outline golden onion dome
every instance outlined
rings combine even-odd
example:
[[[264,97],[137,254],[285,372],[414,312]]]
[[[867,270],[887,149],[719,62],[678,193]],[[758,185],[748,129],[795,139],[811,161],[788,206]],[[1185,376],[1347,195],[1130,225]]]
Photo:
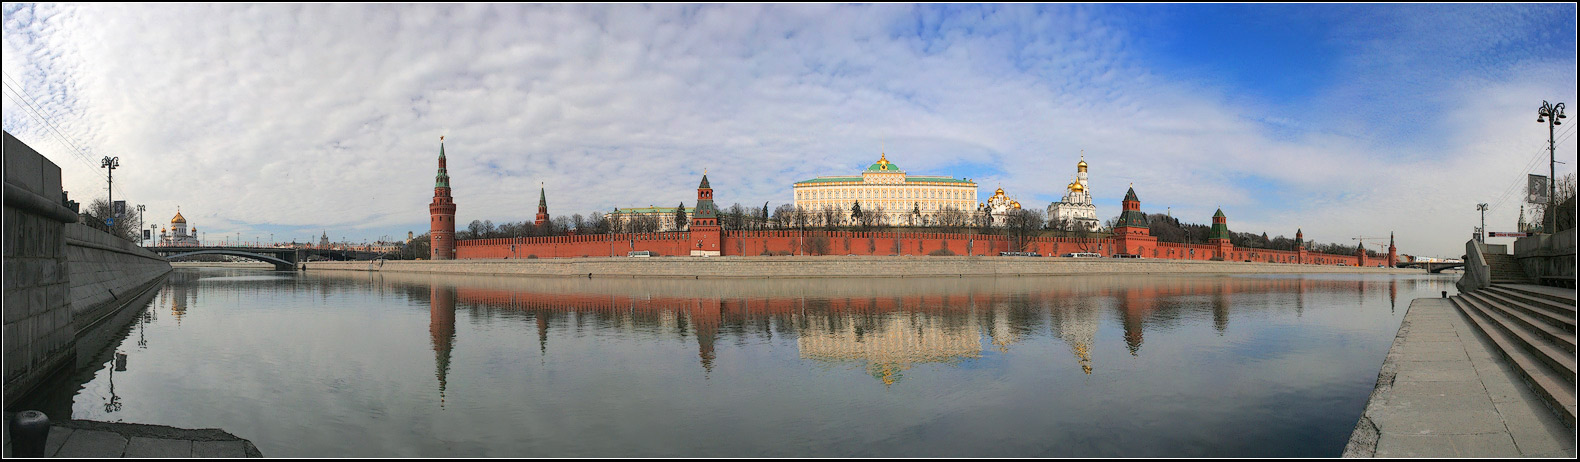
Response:
[[[179,223],[183,224],[187,223],[186,219],[182,216],[180,212],[178,212],[171,221],[172,224]]]
[[[1078,164],[1078,169],[1084,171],[1087,169],[1088,165],[1083,158]]]
[[[1010,203],[1011,207],[1015,209],[1020,209],[1021,207],[1020,203],[1017,202],[1019,201],[1015,201],[1011,200]]]
[[[1073,182],[1068,185],[1068,190],[1072,192],[1080,192],[1084,191],[1084,187],[1078,182]]]

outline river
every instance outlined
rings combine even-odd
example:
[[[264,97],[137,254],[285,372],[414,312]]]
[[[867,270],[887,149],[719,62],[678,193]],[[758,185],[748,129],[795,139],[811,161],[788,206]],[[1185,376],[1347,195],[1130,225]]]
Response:
[[[650,279],[563,279],[344,272],[293,273],[231,268],[177,268],[142,314],[68,380],[28,400],[27,406],[82,419],[222,429],[251,440],[269,457],[436,456],[730,456],[1337,457],[1351,435],[1410,300],[1454,291],[1452,276],[1383,274],[1066,276],[1062,277],[702,280]]]

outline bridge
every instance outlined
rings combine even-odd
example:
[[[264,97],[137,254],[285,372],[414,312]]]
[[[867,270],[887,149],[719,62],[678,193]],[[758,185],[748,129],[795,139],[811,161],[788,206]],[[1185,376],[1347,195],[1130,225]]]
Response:
[[[244,258],[273,264],[276,270],[286,271],[296,269],[301,262],[311,259],[340,260],[368,260],[378,257],[376,253],[347,250],[329,250],[265,247],[172,246],[157,246],[144,248],[173,261],[180,261],[203,255],[220,255]]]
[[[1466,265],[1462,262],[1400,262],[1396,264],[1396,268],[1421,268],[1425,269],[1430,273],[1439,273],[1446,269],[1457,268],[1462,268]]]

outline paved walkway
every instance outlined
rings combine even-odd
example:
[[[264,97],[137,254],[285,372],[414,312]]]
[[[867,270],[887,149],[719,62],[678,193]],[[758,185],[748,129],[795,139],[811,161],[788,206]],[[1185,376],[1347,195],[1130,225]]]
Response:
[[[81,421],[68,421],[55,424],[51,427],[45,450],[46,457],[93,458],[227,458],[262,457],[261,453],[248,441],[217,429],[193,430],[154,425]],[[12,457],[9,433],[6,429],[4,457]]]
[[[1378,383],[1344,453],[1343,457],[1575,457],[1575,432],[1567,427],[1530,390],[1519,376],[1447,299],[1425,298],[1412,301],[1379,375]]]

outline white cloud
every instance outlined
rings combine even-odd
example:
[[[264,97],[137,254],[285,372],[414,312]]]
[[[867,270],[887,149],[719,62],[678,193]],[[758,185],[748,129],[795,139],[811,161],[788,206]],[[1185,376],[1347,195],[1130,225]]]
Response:
[[[1401,242],[1425,253],[1451,253],[1469,231],[1457,210],[1488,199],[1449,186],[1529,144],[1534,106],[1542,97],[1573,100],[1573,57],[1533,57],[1531,67],[1543,72],[1441,79],[1416,90],[1459,106],[1410,123],[1439,125],[1452,149],[1429,149],[1356,135],[1354,121],[1298,115],[1274,121],[1228,88],[1216,88],[1158,73],[1129,52],[1125,20],[1088,7],[988,7],[947,16],[930,7],[797,5],[710,6],[634,5],[92,5],[7,5],[3,69],[46,108],[47,116],[96,155],[120,155],[116,195],[149,205],[151,222],[173,214],[176,204],[199,228],[219,233],[296,229],[303,237],[323,229],[369,238],[425,228],[439,135],[445,135],[460,219],[531,220],[540,182],[546,184],[552,214],[606,211],[612,207],[692,203],[700,173],[706,168],[722,203],[787,202],[791,182],[818,175],[849,174],[874,160],[880,147],[911,173],[965,175],[948,169],[962,165],[991,174],[975,180],[988,192],[999,183],[1026,202],[1057,200],[1084,148],[1104,215],[1114,215],[1126,185],[1134,181],[1146,207],[1205,222],[1215,207],[1224,207],[1234,227],[1289,235],[1297,225],[1326,242],[1399,230]],[[101,190],[102,172],[68,157],[8,98],[4,126],[60,163],[74,197],[84,199]],[[1366,96],[1369,73],[1353,72],[1322,110]],[[1356,62],[1378,62],[1391,42],[1371,37]],[[1267,122],[1317,128],[1295,137],[1270,137]],[[1426,73],[1402,57],[1396,67]],[[1258,184],[1278,185],[1272,198]]]

